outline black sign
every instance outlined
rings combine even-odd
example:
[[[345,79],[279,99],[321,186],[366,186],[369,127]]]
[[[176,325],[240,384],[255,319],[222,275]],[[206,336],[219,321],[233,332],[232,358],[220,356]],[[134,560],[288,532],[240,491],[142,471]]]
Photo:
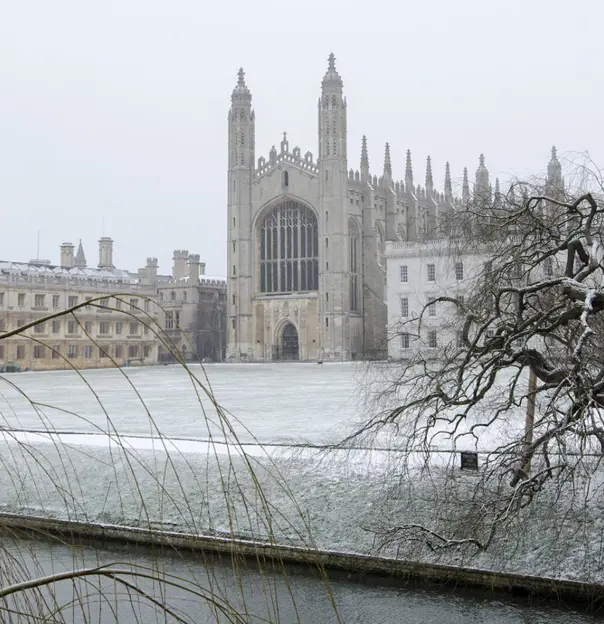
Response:
[[[460,452],[461,460],[461,470],[471,470],[478,471],[478,453],[472,452]]]

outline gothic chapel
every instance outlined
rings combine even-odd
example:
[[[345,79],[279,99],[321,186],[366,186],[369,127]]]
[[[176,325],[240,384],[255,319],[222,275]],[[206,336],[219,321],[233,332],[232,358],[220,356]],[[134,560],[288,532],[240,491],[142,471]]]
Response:
[[[268,157],[255,160],[255,119],[250,93],[240,69],[228,117],[229,164],[228,173],[228,361],[317,360],[332,361],[380,357],[386,354],[385,240],[417,240],[433,229],[437,218],[460,201],[452,197],[450,171],[447,163],[444,194],[434,191],[430,159],[427,164],[425,188],[414,186],[410,152],[407,156],[405,182],[393,180],[389,147],[386,143],[383,173],[379,178],[370,175],[366,140],[363,136],[360,171],[347,170],[347,106],[342,82],[331,53],[318,102],[318,158],[289,145],[285,132],[278,151],[273,145]]]

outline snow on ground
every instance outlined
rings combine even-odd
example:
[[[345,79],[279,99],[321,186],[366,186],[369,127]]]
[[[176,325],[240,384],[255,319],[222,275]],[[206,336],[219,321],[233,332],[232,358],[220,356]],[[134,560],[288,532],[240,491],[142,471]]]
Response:
[[[262,538],[273,532],[283,542],[315,544],[321,547],[368,553],[374,549],[372,528],[381,522],[389,526],[418,521],[442,529],[468,522],[464,498],[475,476],[439,466],[426,479],[402,478],[394,453],[356,451],[323,451],[254,444],[304,438],[315,443],[336,442],[372,409],[362,394],[372,370],[361,364],[216,365],[205,367],[216,399],[240,421],[233,423],[242,440],[253,444],[243,448],[207,441],[210,434],[223,438],[218,426],[208,426],[191,381],[179,366],[129,369],[125,378],[119,371],[86,371],[84,375],[107,411],[110,423],[91,391],[74,372],[36,373],[7,376],[0,390],[2,426],[22,431],[4,433],[0,446],[0,509],[81,520],[174,528],[187,531],[229,532]],[[466,564],[492,569],[587,580],[604,580],[604,508],[598,491],[586,502],[578,492],[560,499],[546,491],[534,509],[518,518],[513,533],[498,537],[490,551],[471,560],[460,550],[439,555],[415,542],[385,549],[384,554],[414,559]],[[215,410],[207,398],[202,400],[208,418],[216,420]],[[58,436],[31,432],[51,429],[71,433]],[[148,413],[127,380],[132,382],[145,404]],[[37,403],[32,407],[19,391]],[[157,430],[169,439],[157,439]]]

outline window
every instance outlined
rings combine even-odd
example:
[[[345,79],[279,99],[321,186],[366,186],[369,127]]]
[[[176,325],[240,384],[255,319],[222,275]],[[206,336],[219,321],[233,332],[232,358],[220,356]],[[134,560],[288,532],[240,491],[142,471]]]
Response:
[[[34,307],[38,307],[43,308],[45,305],[45,295],[43,294],[35,294],[34,297]]]
[[[4,297],[5,293],[4,292],[0,292],[0,305],[4,305]]]
[[[233,293],[232,298],[232,305],[234,306],[236,302],[236,297]]]
[[[74,307],[78,302],[78,297],[76,296],[69,296],[68,299],[68,307]]]
[[[433,303],[436,299],[435,297],[431,296],[432,297],[428,297],[428,306],[429,304],[428,311],[428,316],[431,317],[435,317],[436,315],[436,305],[437,304]]]
[[[34,345],[33,350],[33,355],[34,359],[42,359],[46,357],[46,350],[45,346],[41,345]]]
[[[99,325],[99,334],[109,334],[110,326],[111,325],[107,322],[100,322]]]
[[[175,301],[176,299],[176,295],[175,291],[171,291],[170,295],[170,299],[171,301]]]
[[[400,282],[403,283],[407,283],[408,281],[408,266],[406,265],[400,265],[399,270],[400,278]]]
[[[138,308],[138,299],[134,298],[131,298],[130,300],[130,304],[131,308],[139,309]]]
[[[60,345],[54,345],[53,350],[52,348],[51,355],[52,359],[59,359],[60,357]]]
[[[23,326],[24,326],[26,321],[23,319],[17,319],[16,323],[16,327],[19,328]]]
[[[77,358],[78,356],[78,345],[70,344],[72,345],[68,345],[67,353],[67,357],[71,359]]]
[[[185,291],[183,291],[183,301],[187,302],[187,292]]]
[[[114,306],[116,310],[121,310],[122,308],[122,300],[117,298],[115,298],[114,302]]]
[[[144,308],[145,312],[149,312],[150,306],[150,301],[147,299],[145,299],[144,302]]]
[[[260,262],[260,292],[265,293],[277,293],[300,292],[318,290],[319,275],[318,262],[318,230],[316,216],[311,209],[294,200],[285,200],[268,211],[259,224]]]
[[[75,320],[68,320],[67,327],[67,333],[70,334],[76,334],[78,326]]]
[[[429,331],[428,332],[428,347],[431,348],[437,348],[437,333],[435,330],[431,330]]]
[[[24,307],[25,305],[25,297],[26,297],[25,293],[19,293],[18,296],[18,306],[20,307]]]
[[[99,357],[103,359],[105,358],[109,358],[110,357],[109,352],[109,346],[105,346],[103,347],[99,347]]]
[[[16,352],[17,350],[16,356],[18,360],[25,359],[25,346],[23,345],[18,345],[17,348]]]
[[[329,294],[327,291],[325,294],[326,302],[329,302]]]
[[[236,274],[236,267],[234,264],[232,267],[232,275],[235,276]]]
[[[115,358],[118,359],[122,357],[122,346],[120,345],[116,345],[115,348]]]
[[[350,246],[349,253],[349,258],[350,302],[350,310],[353,312],[358,312],[360,308],[360,278],[359,274],[360,260],[360,253],[361,241],[360,230],[357,223],[354,219],[349,219]]]
[[[435,264],[428,264],[427,267],[427,278],[429,282],[435,282],[436,280],[436,275]]]
[[[401,297],[400,304],[401,302],[401,316],[405,318],[409,316],[409,302],[408,297]]]
[[[137,322],[131,322],[129,325],[129,335],[138,335],[139,323]]]
[[[464,279],[464,267],[462,262],[457,262],[455,265],[455,274],[456,280],[460,281]]]
[[[92,333],[93,329],[93,323],[90,321],[85,321],[84,326],[84,330],[86,334],[88,334]]]
[[[150,346],[148,345],[144,345],[143,348],[143,357],[148,358],[150,355]]]
[[[55,309],[59,308],[60,304],[60,296],[58,295],[53,295],[52,301],[52,305],[54,309]]]
[[[115,325],[115,333],[117,334],[121,334],[122,332],[122,322],[116,322]]]
[[[0,345],[0,359],[4,359],[4,345]]]
[[[405,350],[406,350],[410,348],[410,337],[409,333],[402,333],[401,336],[401,348]]]
[[[236,249],[236,241],[232,241],[232,252],[235,253]]]
[[[145,324],[143,324],[143,333],[144,335],[148,335],[149,333],[149,326]]]
[[[289,172],[285,171],[283,173],[283,185],[284,187],[288,187],[289,183],[289,178],[288,173]]]
[[[128,350],[128,357],[133,358],[138,357],[139,355],[139,349],[138,345],[129,345]]]
[[[553,275],[553,262],[551,257],[549,257],[545,259],[544,264],[544,273],[547,278],[551,278]]]
[[[93,349],[92,345],[84,345],[84,358],[87,359],[91,359],[93,355]]]
[[[5,331],[6,326],[6,322],[5,318],[0,318],[0,329],[1,331]]]
[[[100,307],[107,308],[109,307],[109,298],[102,298],[99,303],[100,305]]]
[[[326,328],[329,328],[329,318],[327,317],[325,318],[326,324]]]
[[[165,325],[165,329],[174,329],[174,322],[173,313],[171,312],[167,312],[169,313],[166,313]]]
[[[37,323],[34,327],[34,333],[39,334],[45,333],[46,329],[46,323]]]

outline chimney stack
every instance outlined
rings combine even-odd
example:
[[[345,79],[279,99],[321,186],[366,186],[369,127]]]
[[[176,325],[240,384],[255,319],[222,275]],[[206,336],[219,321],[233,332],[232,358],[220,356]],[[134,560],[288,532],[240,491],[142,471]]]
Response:
[[[189,269],[189,285],[198,285],[200,280],[199,281],[200,271],[200,256],[197,254],[191,254],[188,259]]]
[[[72,268],[74,265],[74,245],[68,242],[64,242],[60,247],[60,261],[61,267],[66,268]]]
[[[158,263],[158,259],[154,257],[148,257],[146,265],[146,278],[148,285],[155,286],[157,282]]]
[[[174,250],[173,261],[173,266],[172,277],[174,281],[178,281],[183,279],[187,274],[187,263],[189,255],[187,250]]]
[[[113,260],[113,240],[109,237],[103,237],[99,239],[99,260],[98,269],[114,269]]]

